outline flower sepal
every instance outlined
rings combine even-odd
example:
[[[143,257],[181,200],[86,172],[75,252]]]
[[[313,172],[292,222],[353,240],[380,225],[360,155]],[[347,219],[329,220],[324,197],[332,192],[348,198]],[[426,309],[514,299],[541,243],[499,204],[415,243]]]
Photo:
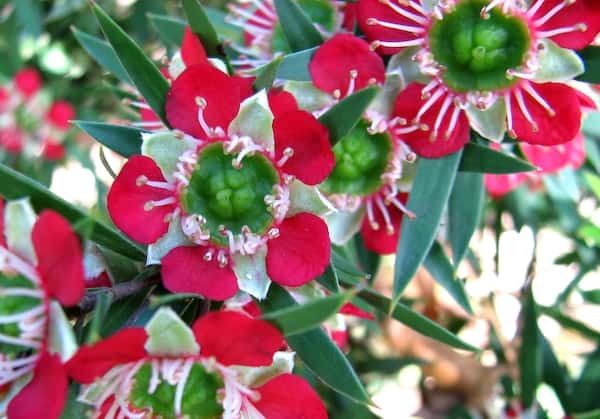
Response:
[[[267,249],[263,246],[257,250],[253,255],[244,255],[237,253],[232,256],[233,264],[233,269],[238,279],[238,286],[240,290],[246,292],[257,299],[262,300],[266,298],[269,289],[272,281],[269,278],[266,267],[266,261]]]
[[[485,110],[481,110],[471,103],[468,103],[465,109],[467,115],[472,129],[484,137],[495,143],[500,143],[504,139],[506,132],[506,122],[505,124],[507,113],[504,98],[500,97],[495,102]]]
[[[142,145],[141,150],[143,155],[147,156],[153,159],[159,167],[165,179],[171,183],[174,179],[174,174],[177,170],[177,165],[181,156],[187,151],[195,149],[196,145],[192,139],[188,138],[179,138],[171,131],[166,132],[150,133],[142,133]]]
[[[549,39],[542,39],[538,45],[539,51],[538,59],[539,67],[533,75],[532,80],[538,83],[555,82],[567,82],[572,80],[585,72],[585,66],[581,58],[573,50],[562,48]]]
[[[23,199],[14,200],[7,202],[4,209],[4,234],[8,248],[34,265],[37,260],[31,239],[31,233],[37,217],[28,198],[21,198]]]
[[[240,104],[239,112],[229,125],[228,132],[229,136],[250,137],[266,150],[272,151],[274,148],[274,138],[272,126],[274,118],[273,114],[270,109],[265,89],[246,99]]]
[[[166,356],[171,357],[197,355],[200,351],[200,347],[197,342],[191,329],[169,308],[160,308],[145,327],[148,337],[144,347],[148,354],[155,356]]]
[[[287,216],[290,217],[302,212],[308,212],[322,216],[336,212],[337,210],[327,198],[321,193],[317,187],[307,185],[295,179],[289,186],[290,196],[290,207]]]
[[[50,301],[48,332],[49,335],[48,350],[51,353],[59,355],[62,362],[67,362],[76,352],[78,347],[75,335],[73,329],[66,316],[60,304],[56,301]]]

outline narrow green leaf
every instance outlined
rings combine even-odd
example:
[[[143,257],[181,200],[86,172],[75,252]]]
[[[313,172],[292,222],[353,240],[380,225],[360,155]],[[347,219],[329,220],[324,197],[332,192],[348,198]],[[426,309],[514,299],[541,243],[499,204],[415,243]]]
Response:
[[[313,56],[317,49],[317,47],[312,48],[285,55],[278,69],[277,74],[278,79],[297,81],[312,81],[308,66]]]
[[[398,300],[402,292],[415,274],[427,255],[437,233],[442,215],[450,194],[453,185],[461,155],[460,151],[439,159],[420,159],[417,166],[415,178],[407,206],[415,215],[415,219],[404,217],[401,227],[402,232],[398,245],[395,264],[394,293],[394,300]]]
[[[330,109],[318,119],[319,121],[328,128],[330,136],[330,141],[332,145],[336,143],[353,129],[361,118],[364,112],[377,94],[379,88],[372,86],[361,90],[345,98]]]
[[[600,400],[598,396],[598,388],[600,388],[600,348],[596,348],[587,358],[580,374],[573,386],[571,399],[573,412],[587,412],[600,409]],[[600,416],[587,416],[596,419]],[[576,418],[581,417],[577,414]]]
[[[562,326],[569,329],[576,331],[582,335],[596,341],[600,341],[600,332],[577,320],[563,313],[559,309],[552,307],[548,307],[540,306],[539,309],[541,314],[547,315],[555,320]]]
[[[308,331],[287,337],[286,341],[308,368],[324,383],[339,393],[357,402],[364,404],[371,404],[367,393],[348,360],[332,340],[327,335],[321,327],[316,327]],[[260,306],[266,314],[276,310],[280,310],[297,305],[294,299],[281,287],[273,282],[267,299],[259,302]]]
[[[262,319],[274,323],[286,336],[298,334],[320,326],[328,319],[337,313],[344,303],[350,300],[354,292],[345,292],[343,293],[335,294],[319,299],[308,302],[304,304],[291,306],[270,312],[262,316]]]
[[[17,18],[22,26],[24,31],[30,36],[36,39],[40,37],[42,33],[42,5],[40,1],[36,0],[20,0],[15,2],[12,2],[15,8]]]
[[[276,58],[269,63],[261,67],[256,70],[256,78],[253,84],[254,90],[258,91],[262,89],[270,89],[275,81],[276,75],[283,58],[282,56]]]
[[[542,348],[543,359],[542,380],[553,388],[564,410],[568,412],[571,411],[569,403],[569,398],[570,379],[564,367],[559,362],[550,344],[542,334],[540,334],[540,341]]]
[[[112,303],[112,294],[108,293],[99,292],[97,298],[92,319],[89,325],[87,333],[86,344],[92,344],[101,339],[102,337],[100,331],[101,326],[110,307]]]
[[[297,3],[291,0],[274,0],[274,3],[281,27],[291,49],[294,52],[318,46],[324,41],[322,37],[310,19],[298,5]]]
[[[0,163],[0,194],[7,199],[16,199],[24,197],[29,197],[32,204],[37,211],[47,208],[53,209],[63,215],[70,223],[74,224],[88,217],[88,215],[82,211],[51,192],[42,185]],[[141,248],[120,234],[112,228],[95,220],[92,235],[93,241],[116,252],[136,260],[145,261],[145,253]]]
[[[452,254],[454,265],[457,268],[460,262],[466,254],[471,238],[477,227],[482,213],[485,194],[484,183],[484,176],[480,173],[459,172],[456,177],[454,185],[450,196],[448,212],[449,218],[449,237],[452,250]]]
[[[478,349],[463,341],[457,336],[431,320],[401,303],[397,303],[393,304],[392,300],[373,291],[369,290],[360,290],[357,295],[361,299],[377,310],[396,319],[410,328],[426,336],[446,344],[455,348],[470,351],[478,351]]]
[[[536,168],[526,161],[513,157],[502,152],[494,150],[483,145],[473,143],[469,143],[464,147],[463,156],[459,167],[459,171],[468,172],[488,173],[497,174],[506,174],[524,172],[536,170]]]
[[[436,282],[444,288],[461,307],[469,314],[473,314],[473,311],[464,288],[463,282],[455,278],[454,269],[442,247],[438,242],[434,242],[427,256],[424,261],[424,265],[428,272],[432,275]]]
[[[72,122],[102,144],[124,157],[129,157],[135,154],[141,154],[142,135],[145,131],[137,128],[117,125],[107,124],[99,122],[83,121],[77,120]]]
[[[88,54],[97,62],[116,77],[125,83],[129,84],[133,84],[126,71],[123,67],[117,55],[109,43],[96,37],[72,27],[72,31],[75,37]]]
[[[131,79],[133,83],[148,104],[167,126],[169,126],[165,112],[165,101],[169,88],[169,84],[157,67],[144,53],[140,48],[96,3],[92,3],[92,9],[106,37],[116,53],[122,65]]]
[[[220,44],[217,33],[211,23],[203,7],[198,0],[182,0],[183,7],[192,31],[199,37],[206,51],[209,56],[221,56],[222,54],[219,49]]]
[[[580,51],[577,52],[584,61],[585,65],[585,71],[582,75],[577,78],[578,80],[593,83],[600,83],[600,47],[590,46]]]
[[[580,290],[579,292],[585,301],[594,304],[600,304],[600,289],[595,289],[587,291]]]
[[[166,43],[170,44],[175,47],[179,48],[182,43],[185,27],[185,22],[181,20],[167,16],[160,15],[149,13],[148,18],[157,31],[160,38]]]
[[[541,345],[541,337],[537,322],[537,307],[530,289],[526,294],[523,306],[522,319],[523,325],[521,346],[519,352],[519,365],[520,375],[521,397],[522,402],[525,408],[529,408],[534,403],[537,388],[541,381],[543,356]]]

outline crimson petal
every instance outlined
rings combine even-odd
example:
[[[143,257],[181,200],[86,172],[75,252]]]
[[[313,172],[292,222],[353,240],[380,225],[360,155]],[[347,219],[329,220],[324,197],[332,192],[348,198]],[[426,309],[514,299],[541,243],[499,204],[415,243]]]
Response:
[[[144,156],[133,156],[126,163],[112,185],[107,197],[107,205],[109,213],[115,225],[133,239],[141,243],[148,244],[153,243],[166,233],[168,229],[168,224],[164,219],[175,210],[176,205],[172,204],[156,206],[149,210],[145,210],[145,205],[151,201],[159,201],[174,196],[174,191],[152,187],[144,184],[137,184],[140,177],[144,176],[151,181],[166,182],[164,177],[159,167],[151,158]]]
[[[14,77],[14,83],[17,89],[27,98],[29,98],[37,93],[42,86],[42,81],[40,75],[36,69],[30,68],[24,68],[17,73]]]
[[[192,31],[189,26],[186,26],[184,32],[181,49],[181,55],[184,62],[188,67],[193,65],[204,64],[207,62],[207,56],[204,48],[199,38]]]
[[[222,365],[266,366],[272,363],[274,353],[282,348],[285,343],[283,336],[273,325],[261,320],[254,319],[242,313],[231,311],[213,311],[205,315],[195,322],[193,330],[201,349],[201,355],[205,357],[214,356]]]
[[[31,236],[38,262],[37,269],[49,295],[55,298],[63,305],[70,306],[77,304],[84,293],[84,279],[83,256],[80,242],[67,221],[59,214],[51,210],[44,210],[40,215],[32,230]]]
[[[378,225],[378,229],[375,230],[365,215],[361,228],[361,233],[364,241],[365,247],[372,251],[382,255],[395,253],[397,248],[403,216],[403,212],[392,204],[386,207],[394,230],[392,234],[388,234],[386,227],[386,221],[378,207],[373,202],[373,212],[374,220]],[[396,197],[402,204],[406,204],[408,197],[407,193],[401,193]]]
[[[204,259],[207,248],[199,246],[192,247],[178,247],[170,251],[162,260],[162,276],[164,286],[173,293],[196,293],[213,300],[223,301],[231,297],[238,291],[237,278],[230,266],[220,267],[215,258],[209,261]]]
[[[548,147],[528,144],[524,143],[520,145],[523,152],[531,162],[545,173],[555,173],[566,167],[571,167],[574,169],[581,167],[585,161],[586,154],[585,145],[585,140],[582,134],[578,133],[574,139],[564,144]]]
[[[284,90],[274,88],[276,89],[271,89],[268,93],[268,98],[269,106],[275,118],[277,118],[288,112],[296,111],[299,110],[297,102],[294,96],[290,93]]]
[[[69,102],[58,100],[53,103],[47,113],[47,117],[48,121],[56,127],[60,129],[65,130],[69,128],[70,122],[75,116],[75,110]]]
[[[492,198],[498,199],[516,189],[518,186],[527,181],[527,175],[523,173],[515,173],[511,174],[504,174],[500,175],[488,174],[484,175],[484,184],[488,192]]]
[[[300,286],[314,279],[323,273],[330,259],[330,240],[327,226],[323,220],[317,216],[309,213],[301,213],[286,219],[279,225],[279,237],[268,241],[268,250],[266,260],[267,271],[271,280],[281,285],[293,287]]]

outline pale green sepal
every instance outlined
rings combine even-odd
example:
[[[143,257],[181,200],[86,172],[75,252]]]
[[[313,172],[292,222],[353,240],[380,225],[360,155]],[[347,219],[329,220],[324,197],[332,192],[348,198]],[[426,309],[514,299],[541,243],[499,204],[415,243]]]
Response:
[[[375,111],[386,118],[390,118],[393,111],[395,100],[402,89],[404,89],[405,85],[402,75],[397,72],[387,73],[383,87],[378,91],[377,95],[369,106],[369,111]]]
[[[142,154],[153,159],[162,171],[163,175],[167,181],[173,181],[173,173],[175,173],[177,164],[181,155],[186,151],[192,149],[196,146],[193,140],[189,139],[183,139],[177,138],[172,132],[163,132],[161,133],[142,133],[142,138],[143,142],[141,148]]]
[[[295,352],[279,351],[274,354],[272,364],[268,366],[258,367],[253,367],[235,366],[231,367],[237,372],[241,383],[250,388],[256,388],[261,386],[271,379],[285,373],[292,373],[294,365]]]
[[[97,247],[93,242],[88,241],[85,245],[84,256],[83,262],[84,268],[85,278],[94,278],[102,274],[107,268],[105,260],[103,256]]]
[[[6,242],[9,249],[16,254],[26,259],[34,265],[38,264],[31,238],[31,233],[37,218],[28,197],[16,200],[6,202],[4,217]]]
[[[316,88],[311,82],[291,81],[287,81],[284,85],[284,89],[293,95],[295,98],[299,107],[304,110],[311,112],[319,111],[331,106],[334,104],[333,98],[326,93]]]
[[[73,330],[59,303],[53,300],[50,305],[49,318],[49,352],[59,355],[63,363],[69,360],[74,355],[78,348],[76,338]]]
[[[231,123],[228,130],[229,135],[235,135],[248,136],[268,150],[274,150],[274,139],[272,126],[274,117],[269,107],[266,90],[262,90],[246,99],[241,103],[239,111],[237,115]]]
[[[260,300],[266,298],[271,283],[266,270],[266,256],[267,250],[266,246],[261,246],[254,255],[246,255],[236,254],[232,256],[233,262],[233,269],[238,280],[238,287],[243,291]]]
[[[166,356],[175,356],[196,355],[200,353],[200,348],[191,329],[171,308],[165,307],[161,307],[153,316],[145,327],[148,337],[145,346],[146,351],[151,355]]]
[[[421,3],[424,9],[428,11],[433,12],[433,11],[435,7],[439,2],[439,0],[421,0]]]
[[[418,52],[419,48],[417,46],[412,48],[407,48],[391,57],[386,69],[386,76],[392,74],[396,74],[400,76],[404,85],[407,85],[412,82],[429,83],[430,78],[422,73],[417,63],[413,60],[413,56]]]
[[[220,59],[216,58],[208,58],[208,60],[211,64],[213,67],[226,74],[227,75],[229,75],[225,62]]]
[[[290,185],[289,189],[290,197],[290,206],[286,216],[290,217],[302,212],[307,212],[322,216],[338,211],[336,209],[323,194],[321,194],[317,187],[305,185],[305,184],[298,180],[294,180]]]
[[[538,56],[539,62],[539,69],[535,72],[533,80],[538,83],[555,82],[567,82],[572,80],[579,75],[583,74],[585,70],[585,66],[582,60],[574,51],[562,48],[552,41],[548,39],[544,39],[540,41],[544,46],[540,51]]]
[[[159,264],[164,256],[165,256],[174,248],[193,244],[182,231],[181,226],[181,220],[180,216],[176,216],[171,221],[167,233],[154,243],[148,246],[146,265]]]
[[[485,111],[479,109],[469,102],[465,110],[470,123],[471,127],[482,136],[494,142],[499,143],[503,140],[506,130],[506,108],[504,98],[498,98],[494,104]]]
[[[168,68],[169,74],[172,78],[174,80],[187,68],[183,60],[180,51],[174,54],[169,63],[169,67]]]
[[[331,240],[335,245],[343,245],[351,239],[360,229],[363,217],[364,217],[364,209],[362,205],[357,211],[341,211],[325,216],[325,220],[328,226]]]

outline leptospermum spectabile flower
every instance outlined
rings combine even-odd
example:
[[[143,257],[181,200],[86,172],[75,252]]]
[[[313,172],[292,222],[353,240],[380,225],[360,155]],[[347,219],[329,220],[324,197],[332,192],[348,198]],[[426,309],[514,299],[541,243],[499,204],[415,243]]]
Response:
[[[511,136],[527,143],[550,146],[567,142],[574,138],[580,127],[581,112],[576,92],[565,83],[583,72],[583,63],[571,49],[580,49],[591,43],[600,29],[600,3],[587,0],[539,0],[528,2],[517,0],[443,0],[437,1],[359,0],[359,25],[371,42],[371,48],[383,54],[399,54],[396,60],[412,67],[421,76],[397,97],[395,115],[407,121],[403,139],[419,154],[426,157],[439,157],[459,150],[469,139],[469,126],[490,140],[501,141],[506,132]]]
[[[171,126],[178,131],[167,131],[145,136],[142,149],[144,156],[134,156],[125,165],[108,193],[108,209],[116,225],[134,240],[150,245],[149,254],[151,262],[161,261],[164,285],[172,292],[194,292],[211,299],[223,300],[232,296],[241,288],[258,298],[264,298],[271,280],[286,286],[300,286],[323,272],[329,260],[330,248],[327,225],[314,213],[325,207],[314,186],[322,181],[333,169],[334,159],[328,141],[328,132],[310,113],[291,108],[273,94],[269,100],[264,90],[252,96],[251,88],[245,79],[229,76],[207,63],[187,67],[173,82],[167,98],[166,113]]]
[[[303,379],[291,374],[293,354],[279,351],[284,347],[284,339],[280,332],[270,324],[238,312],[228,311],[210,312],[195,322],[191,329],[171,310],[163,308],[158,311],[145,328],[127,328],[96,344],[82,347],[67,365],[70,375],[83,385],[79,400],[95,407],[94,418],[178,418],[183,417],[237,419],[241,417],[253,419],[296,419],[300,418],[327,419],[327,413],[317,394]]]
[[[18,200],[0,206],[1,233],[0,238],[0,348],[0,386],[5,393],[3,407],[11,419],[47,418],[54,419],[61,415],[66,396],[68,380],[63,364],[76,349],[75,338],[59,305],[72,306],[78,303],[84,291],[83,256],[79,240],[66,221],[58,214],[49,210],[43,211],[37,220],[27,200]]]

